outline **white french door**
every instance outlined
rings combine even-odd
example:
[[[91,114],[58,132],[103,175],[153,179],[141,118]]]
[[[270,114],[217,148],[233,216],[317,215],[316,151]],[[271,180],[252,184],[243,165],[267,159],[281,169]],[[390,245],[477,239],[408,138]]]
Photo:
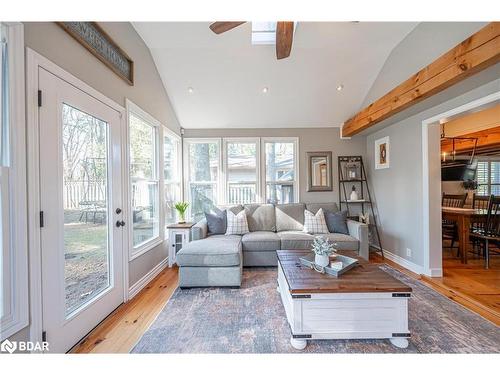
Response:
[[[123,302],[123,252],[124,226],[122,192],[122,138],[119,112],[46,70],[39,68],[39,88],[42,93],[42,102],[39,110],[40,172],[41,239],[43,326],[51,352],[66,352],[118,306]]]

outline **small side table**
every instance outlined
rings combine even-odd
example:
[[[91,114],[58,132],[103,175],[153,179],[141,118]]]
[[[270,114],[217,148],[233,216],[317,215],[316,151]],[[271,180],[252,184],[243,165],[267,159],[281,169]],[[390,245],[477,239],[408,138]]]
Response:
[[[176,256],[177,252],[181,250],[183,246],[184,246],[191,241],[191,228],[195,223],[183,223],[181,224],[172,224],[167,226],[168,234],[169,246],[168,257],[169,267],[172,267],[176,262]]]

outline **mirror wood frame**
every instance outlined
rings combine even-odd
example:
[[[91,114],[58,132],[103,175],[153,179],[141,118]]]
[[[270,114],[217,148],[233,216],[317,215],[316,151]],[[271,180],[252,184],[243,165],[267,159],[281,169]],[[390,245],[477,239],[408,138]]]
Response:
[[[316,152],[306,152],[308,170],[307,174],[308,186],[307,191],[312,192],[333,191],[332,172],[332,151],[320,151]],[[326,176],[327,186],[313,185],[313,171],[312,164],[313,158],[317,158],[320,157],[326,158],[327,164],[327,178]]]

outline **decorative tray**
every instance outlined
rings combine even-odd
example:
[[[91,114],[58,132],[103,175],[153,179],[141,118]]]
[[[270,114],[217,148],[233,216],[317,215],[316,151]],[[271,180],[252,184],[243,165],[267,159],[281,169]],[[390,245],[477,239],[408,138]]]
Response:
[[[338,277],[349,270],[355,267],[359,264],[357,259],[356,259],[342,255],[338,255],[330,257],[330,265],[333,259],[334,262],[342,262],[342,268],[333,268],[329,265],[325,267],[317,265],[314,261],[315,256],[314,253],[304,257],[300,257],[301,264],[305,266],[315,270],[321,273],[325,273],[333,276]]]

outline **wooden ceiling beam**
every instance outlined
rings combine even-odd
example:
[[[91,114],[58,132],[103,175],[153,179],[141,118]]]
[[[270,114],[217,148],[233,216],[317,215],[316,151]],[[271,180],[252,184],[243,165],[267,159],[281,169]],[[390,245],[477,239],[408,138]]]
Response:
[[[383,96],[345,122],[342,131],[342,136],[351,137],[427,98],[440,92],[466,78],[500,62],[500,22],[492,22],[465,40]]]

